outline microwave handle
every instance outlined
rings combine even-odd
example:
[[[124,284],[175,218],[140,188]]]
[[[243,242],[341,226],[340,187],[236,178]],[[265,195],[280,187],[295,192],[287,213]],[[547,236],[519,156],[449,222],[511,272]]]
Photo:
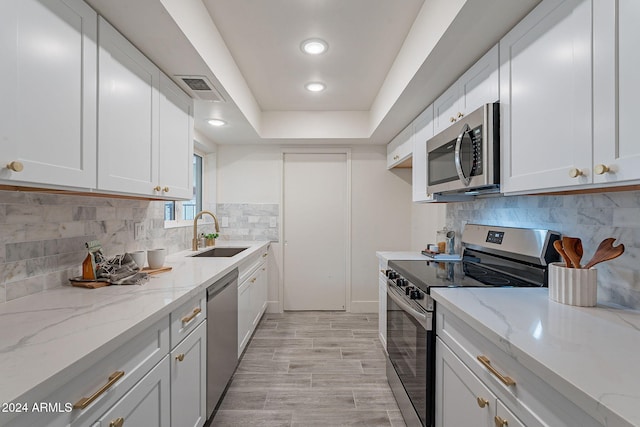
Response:
[[[458,136],[456,141],[455,150],[455,154],[454,159],[457,173],[461,182],[467,187],[470,183],[470,177],[465,176],[463,169],[462,171],[461,150],[461,145],[465,134],[470,131],[470,126],[467,124],[465,124],[461,132]]]

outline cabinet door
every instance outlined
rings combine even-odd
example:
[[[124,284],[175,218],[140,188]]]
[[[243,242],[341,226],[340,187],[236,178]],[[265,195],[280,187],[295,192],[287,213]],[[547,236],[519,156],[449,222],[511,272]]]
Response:
[[[494,419],[496,427],[528,427],[517,418],[506,408],[502,402],[498,400],[497,403],[497,408],[496,415]]]
[[[548,0],[541,3],[500,41],[500,87],[503,190],[507,192],[528,191],[590,183],[592,178],[591,59],[591,0]],[[575,168],[581,171],[582,175],[570,176],[570,171]]]
[[[96,183],[96,130],[97,58],[96,49],[97,17],[95,12],[81,0],[3,0],[0,4],[0,92],[0,179],[20,183],[93,188]],[[13,171],[4,166],[14,161],[22,163],[23,171]]]
[[[490,50],[467,71],[460,78],[457,83],[459,87],[458,91],[460,99],[458,106],[460,111],[456,113],[456,117],[463,116],[472,112],[485,104],[499,101],[499,46],[497,45]]]
[[[413,148],[413,127],[411,123],[397,135],[387,146],[387,168],[390,169],[394,167],[409,167],[412,165],[408,162],[411,157]]]
[[[414,202],[422,202],[430,200],[430,196],[427,193],[427,140],[433,137],[433,105],[429,105],[414,121],[414,141],[412,167],[412,189]]]
[[[460,96],[458,83],[456,82],[434,101],[433,105],[434,125],[434,134],[437,134],[448,127],[458,119],[457,115],[459,111],[459,100]]]
[[[497,398],[493,394],[441,340],[437,337],[436,346],[436,427],[452,427],[469,426],[480,427],[484,426],[491,427],[495,422]]]
[[[171,353],[171,426],[198,427],[203,425],[206,419],[206,321],[201,324],[178,345]]]
[[[141,380],[117,403],[101,417],[97,425],[101,427],[110,427],[117,424],[119,418],[123,420],[122,426],[170,427],[170,388],[169,359],[166,355],[165,358]]]
[[[183,199],[190,200],[193,196],[193,102],[179,87],[163,74],[160,74],[160,100],[159,123],[159,177],[157,183],[161,188],[162,195],[172,199]]]
[[[160,72],[157,67],[132,45],[101,17],[99,23],[99,78],[98,189],[143,195],[160,195],[160,191],[154,191],[158,178],[158,89]]]
[[[251,333],[252,320],[251,311],[251,286],[250,279],[246,279],[238,288],[238,357],[240,357],[250,337]]]
[[[640,3],[636,0],[617,0],[610,2],[594,2],[594,173],[594,182],[599,183],[616,182],[640,179],[640,145],[637,134],[636,125],[638,109],[636,103],[640,97],[640,80],[637,73],[640,68],[640,51],[637,46],[640,35],[638,24],[640,17]]]

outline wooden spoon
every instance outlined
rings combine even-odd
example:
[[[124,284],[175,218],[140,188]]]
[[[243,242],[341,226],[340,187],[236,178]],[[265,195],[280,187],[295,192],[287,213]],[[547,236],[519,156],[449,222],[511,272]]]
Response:
[[[562,241],[560,240],[556,240],[553,244],[555,249],[560,255],[563,259],[567,268],[571,268],[572,266],[571,260],[569,258],[563,248]]]
[[[624,253],[624,245],[622,244],[614,247],[613,242],[617,239],[613,238],[607,238],[602,241],[598,247],[594,255],[588,263],[583,267],[587,269],[592,267],[601,262],[610,260],[616,258]]]
[[[573,267],[576,268],[581,268],[581,264],[580,264],[583,253],[583,249],[581,241],[579,238],[570,237],[564,236],[562,239],[562,245],[565,252],[570,260]]]

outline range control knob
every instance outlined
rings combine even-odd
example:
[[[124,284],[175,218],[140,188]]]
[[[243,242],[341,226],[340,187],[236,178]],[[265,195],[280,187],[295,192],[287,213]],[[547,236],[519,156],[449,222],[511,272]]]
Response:
[[[422,299],[424,295],[420,290],[414,289],[416,290],[412,290],[409,296],[410,296],[410,299]]]
[[[414,288],[415,290],[415,287],[411,286],[407,286],[405,289],[405,293],[406,295],[410,295]]]
[[[386,270],[385,271],[385,275],[388,279],[390,273],[394,270],[388,269]]]
[[[396,278],[396,285],[400,287],[407,286],[408,283],[406,279],[402,278],[398,278],[397,280]]]
[[[388,278],[394,280],[392,279],[396,279],[400,276],[394,271],[390,271],[387,276]]]

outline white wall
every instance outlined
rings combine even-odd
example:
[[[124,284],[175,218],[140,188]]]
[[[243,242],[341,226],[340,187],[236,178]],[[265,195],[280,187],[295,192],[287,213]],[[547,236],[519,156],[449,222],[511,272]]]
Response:
[[[412,219],[410,170],[386,171],[386,146],[354,146],[352,150],[352,196],[351,311],[377,312],[378,296],[377,260],[375,254],[376,250],[407,250],[411,241]],[[242,146],[219,145],[218,150],[218,203],[280,203],[281,194],[282,148],[277,146],[240,145]],[[272,248],[272,260],[270,268],[269,310],[276,311],[281,298],[279,294],[282,264],[280,243],[273,243]]]
[[[428,244],[436,242],[436,231],[443,228],[446,224],[446,204],[442,203],[412,203],[411,240],[410,250],[420,251],[426,248]]]

